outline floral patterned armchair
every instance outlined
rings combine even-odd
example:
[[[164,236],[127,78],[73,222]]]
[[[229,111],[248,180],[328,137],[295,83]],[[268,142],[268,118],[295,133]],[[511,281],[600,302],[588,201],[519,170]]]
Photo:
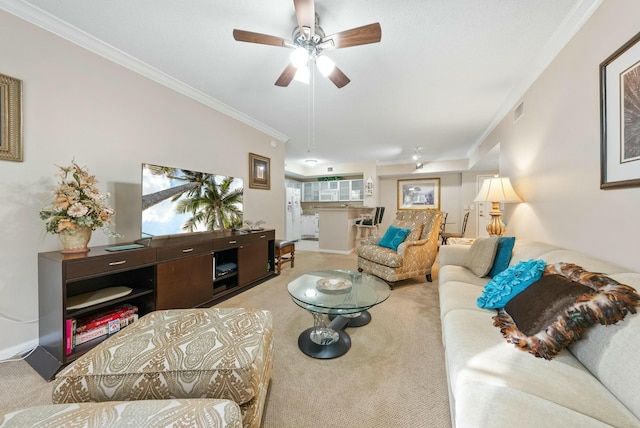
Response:
[[[413,210],[409,211],[398,211],[392,225],[396,227],[410,229],[410,233],[402,243],[398,246],[397,251],[376,245],[381,237],[372,237],[367,239],[356,250],[358,257],[358,271],[368,273],[379,277],[391,284],[401,280],[422,275],[426,276],[427,281],[432,282],[431,270],[438,252],[438,243],[442,213],[434,210]]]

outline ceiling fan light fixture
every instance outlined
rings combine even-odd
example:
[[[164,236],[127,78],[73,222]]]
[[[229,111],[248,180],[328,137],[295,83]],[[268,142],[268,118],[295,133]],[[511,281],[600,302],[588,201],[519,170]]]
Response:
[[[308,62],[309,56],[308,50],[302,47],[298,47],[290,54],[290,61],[292,65],[299,69],[301,66],[306,66]]]
[[[300,82],[307,84],[309,84],[310,78],[310,72],[309,68],[305,65],[302,66],[297,68],[297,70],[295,74],[294,79]]]
[[[329,58],[325,56],[319,56],[316,60],[316,65],[321,74],[326,77],[333,71],[335,67],[335,63]]]
[[[421,147],[416,147],[414,150],[414,154],[412,155],[412,159],[415,161],[419,160],[421,157]]]

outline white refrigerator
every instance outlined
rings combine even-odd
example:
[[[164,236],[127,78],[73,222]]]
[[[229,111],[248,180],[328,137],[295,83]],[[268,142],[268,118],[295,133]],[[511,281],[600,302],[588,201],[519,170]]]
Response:
[[[285,240],[296,241],[301,240],[301,219],[302,209],[300,204],[301,200],[301,190],[293,188],[286,188],[286,202],[285,213],[286,217],[285,222]]]

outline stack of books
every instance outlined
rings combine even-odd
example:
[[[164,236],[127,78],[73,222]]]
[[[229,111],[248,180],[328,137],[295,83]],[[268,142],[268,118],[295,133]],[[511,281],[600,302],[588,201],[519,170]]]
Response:
[[[66,354],[68,355],[72,353],[76,346],[97,338],[115,333],[138,319],[138,307],[128,304],[123,304],[110,309],[104,312],[81,318],[68,318],[66,321]]]

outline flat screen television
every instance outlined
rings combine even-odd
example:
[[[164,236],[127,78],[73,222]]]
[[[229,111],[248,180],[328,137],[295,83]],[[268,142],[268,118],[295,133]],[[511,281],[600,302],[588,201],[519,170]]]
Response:
[[[142,163],[142,238],[238,228],[243,225],[243,179],[165,166]]]

